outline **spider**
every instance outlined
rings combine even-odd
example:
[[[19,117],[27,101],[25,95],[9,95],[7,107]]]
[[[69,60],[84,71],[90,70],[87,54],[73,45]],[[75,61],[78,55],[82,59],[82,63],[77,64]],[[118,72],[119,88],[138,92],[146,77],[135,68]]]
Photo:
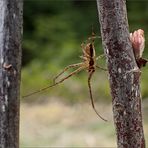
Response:
[[[88,84],[89,92],[90,96],[91,104],[93,108],[96,113],[102,120],[107,121],[107,120],[102,117],[97,111],[94,104],[91,85],[91,80],[92,76],[97,68],[102,70],[107,71],[107,69],[101,67],[96,64],[96,61],[100,58],[104,57],[104,54],[100,55],[101,56],[96,57],[95,53],[94,42],[95,38],[99,38],[92,32],[92,36],[87,39],[86,44],[82,43],[81,46],[83,55],[79,57],[82,59],[82,62],[80,63],[70,65],[64,68],[64,70],[62,71],[57,75],[53,78],[53,84],[40,89],[29,94],[22,97],[27,97],[40,92],[55,86],[61,83],[67,79],[83,70],[86,70],[88,73]],[[57,80],[61,75],[71,68],[78,68],[72,72],[67,76],[66,76],[58,81]]]

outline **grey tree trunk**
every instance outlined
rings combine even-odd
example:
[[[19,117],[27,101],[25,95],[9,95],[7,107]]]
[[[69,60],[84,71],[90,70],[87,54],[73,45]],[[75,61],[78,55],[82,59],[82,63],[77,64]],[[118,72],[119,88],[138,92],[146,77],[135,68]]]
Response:
[[[21,59],[21,47],[22,25],[23,21],[22,18],[23,8],[23,4],[22,0],[0,0],[0,148],[18,148],[19,146],[19,103],[20,83],[20,79]]]
[[[126,0],[97,0],[97,3],[101,28],[101,32],[102,40],[107,59],[108,68],[109,72],[109,78],[112,97],[113,111],[114,121],[116,129],[117,137],[117,144],[118,148],[145,148],[145,143],[143,131],[142,119],[141,104],[140,81],[140,72],[134,72],[128,73],[129,71],[135,69],[133,68],[138,68],[135,59],[133,52],[132,46],[129,37],[129,32],[126,8]]]

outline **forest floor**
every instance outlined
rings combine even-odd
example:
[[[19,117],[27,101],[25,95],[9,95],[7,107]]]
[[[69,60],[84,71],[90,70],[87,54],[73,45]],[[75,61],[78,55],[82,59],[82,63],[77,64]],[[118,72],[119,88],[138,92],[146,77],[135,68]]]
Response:
[[[73,105],[67,104],[57,101],[50,101],[48,102],[32,104],[25,103],[21,103],[20,114],[21,118],[20,123],[20,148],[27,147],[42,147],[40,148],[47,147],[116,147],[116,139],[112,116],[112,109],[111,104],[100,104],[96,105],[99,112],[102,116],[108,120],[108,122],[105,122],[98,117],[88,103],[82,104],[77,104]],[[144,121],[145,140],[148,141],[148,125],[145,123],[148,123],[148,119]],[[144,120],[146,117],[147,112],[144,111]],[[147,110],[147,106],[144,106],[144,110]]]

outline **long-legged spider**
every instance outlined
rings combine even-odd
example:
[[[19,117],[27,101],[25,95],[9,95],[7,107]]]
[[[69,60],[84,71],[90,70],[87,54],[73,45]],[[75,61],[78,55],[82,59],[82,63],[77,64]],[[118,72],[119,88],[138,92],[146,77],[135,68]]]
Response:
[[[104,56],[104,54],[97,57],[96,58],[94,44],[94,39],[97,38],[94,34],[93,32],[92,35],[90,38],[89,37],[86,44],[82,43],[81,45],[83,54],[80,57],[83,61],[80,63],[70,65],[64,68],[65,69],[61,72],[56,76],[55,76],[53,80],[55,82],[51,85],[49,85],[36,91],[22,97],[27,97],[40,92],[52,87],[53,87],[61,83],[70,77],[78,73],[83,70],[86,70],[88,73],[88,86],[90,95],[91,103],[93,108],[96,113],[102,120],[106,121],[108,121],[101,116],[100,116],[96,109],[94,104],[92,92],[91,85],[91,80],[92,76],[96,69],[97,68],[101,69],[106,71],[107,70],[97,65],[96,62],[98,59]],[[78,68],[72,72],[67,76],[66,76],[58,81],[56,81],[60,76],[70,68]]]

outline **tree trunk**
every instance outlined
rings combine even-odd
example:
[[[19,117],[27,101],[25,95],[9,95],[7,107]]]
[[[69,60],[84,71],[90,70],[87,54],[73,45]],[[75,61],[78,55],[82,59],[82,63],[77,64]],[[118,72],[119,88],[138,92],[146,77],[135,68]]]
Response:
[[[18,148],[19,146],[19,105],[20,83],[20,79],[21,59],[21,47],[22,25],[22,18],[23,4],[22,0],[0,0],[0,54],[0,148]]]
[[[109,78],[112,97],[113,111],[114,121],[116,129],[117,137],[117,144],[118,148],[145,148],[145,143],[143,131],[142,119],[141,104],[140,81],[140,71],[135,73],[133,70],[138,68],[135,59],[131,43],[129,37],[128,25],[126,7],[126,0],[97,0],[97,3],[101,28],[102,41],[106,55],[109,73]],[[129,71],[133,71],[134,72],[129,72]]]

